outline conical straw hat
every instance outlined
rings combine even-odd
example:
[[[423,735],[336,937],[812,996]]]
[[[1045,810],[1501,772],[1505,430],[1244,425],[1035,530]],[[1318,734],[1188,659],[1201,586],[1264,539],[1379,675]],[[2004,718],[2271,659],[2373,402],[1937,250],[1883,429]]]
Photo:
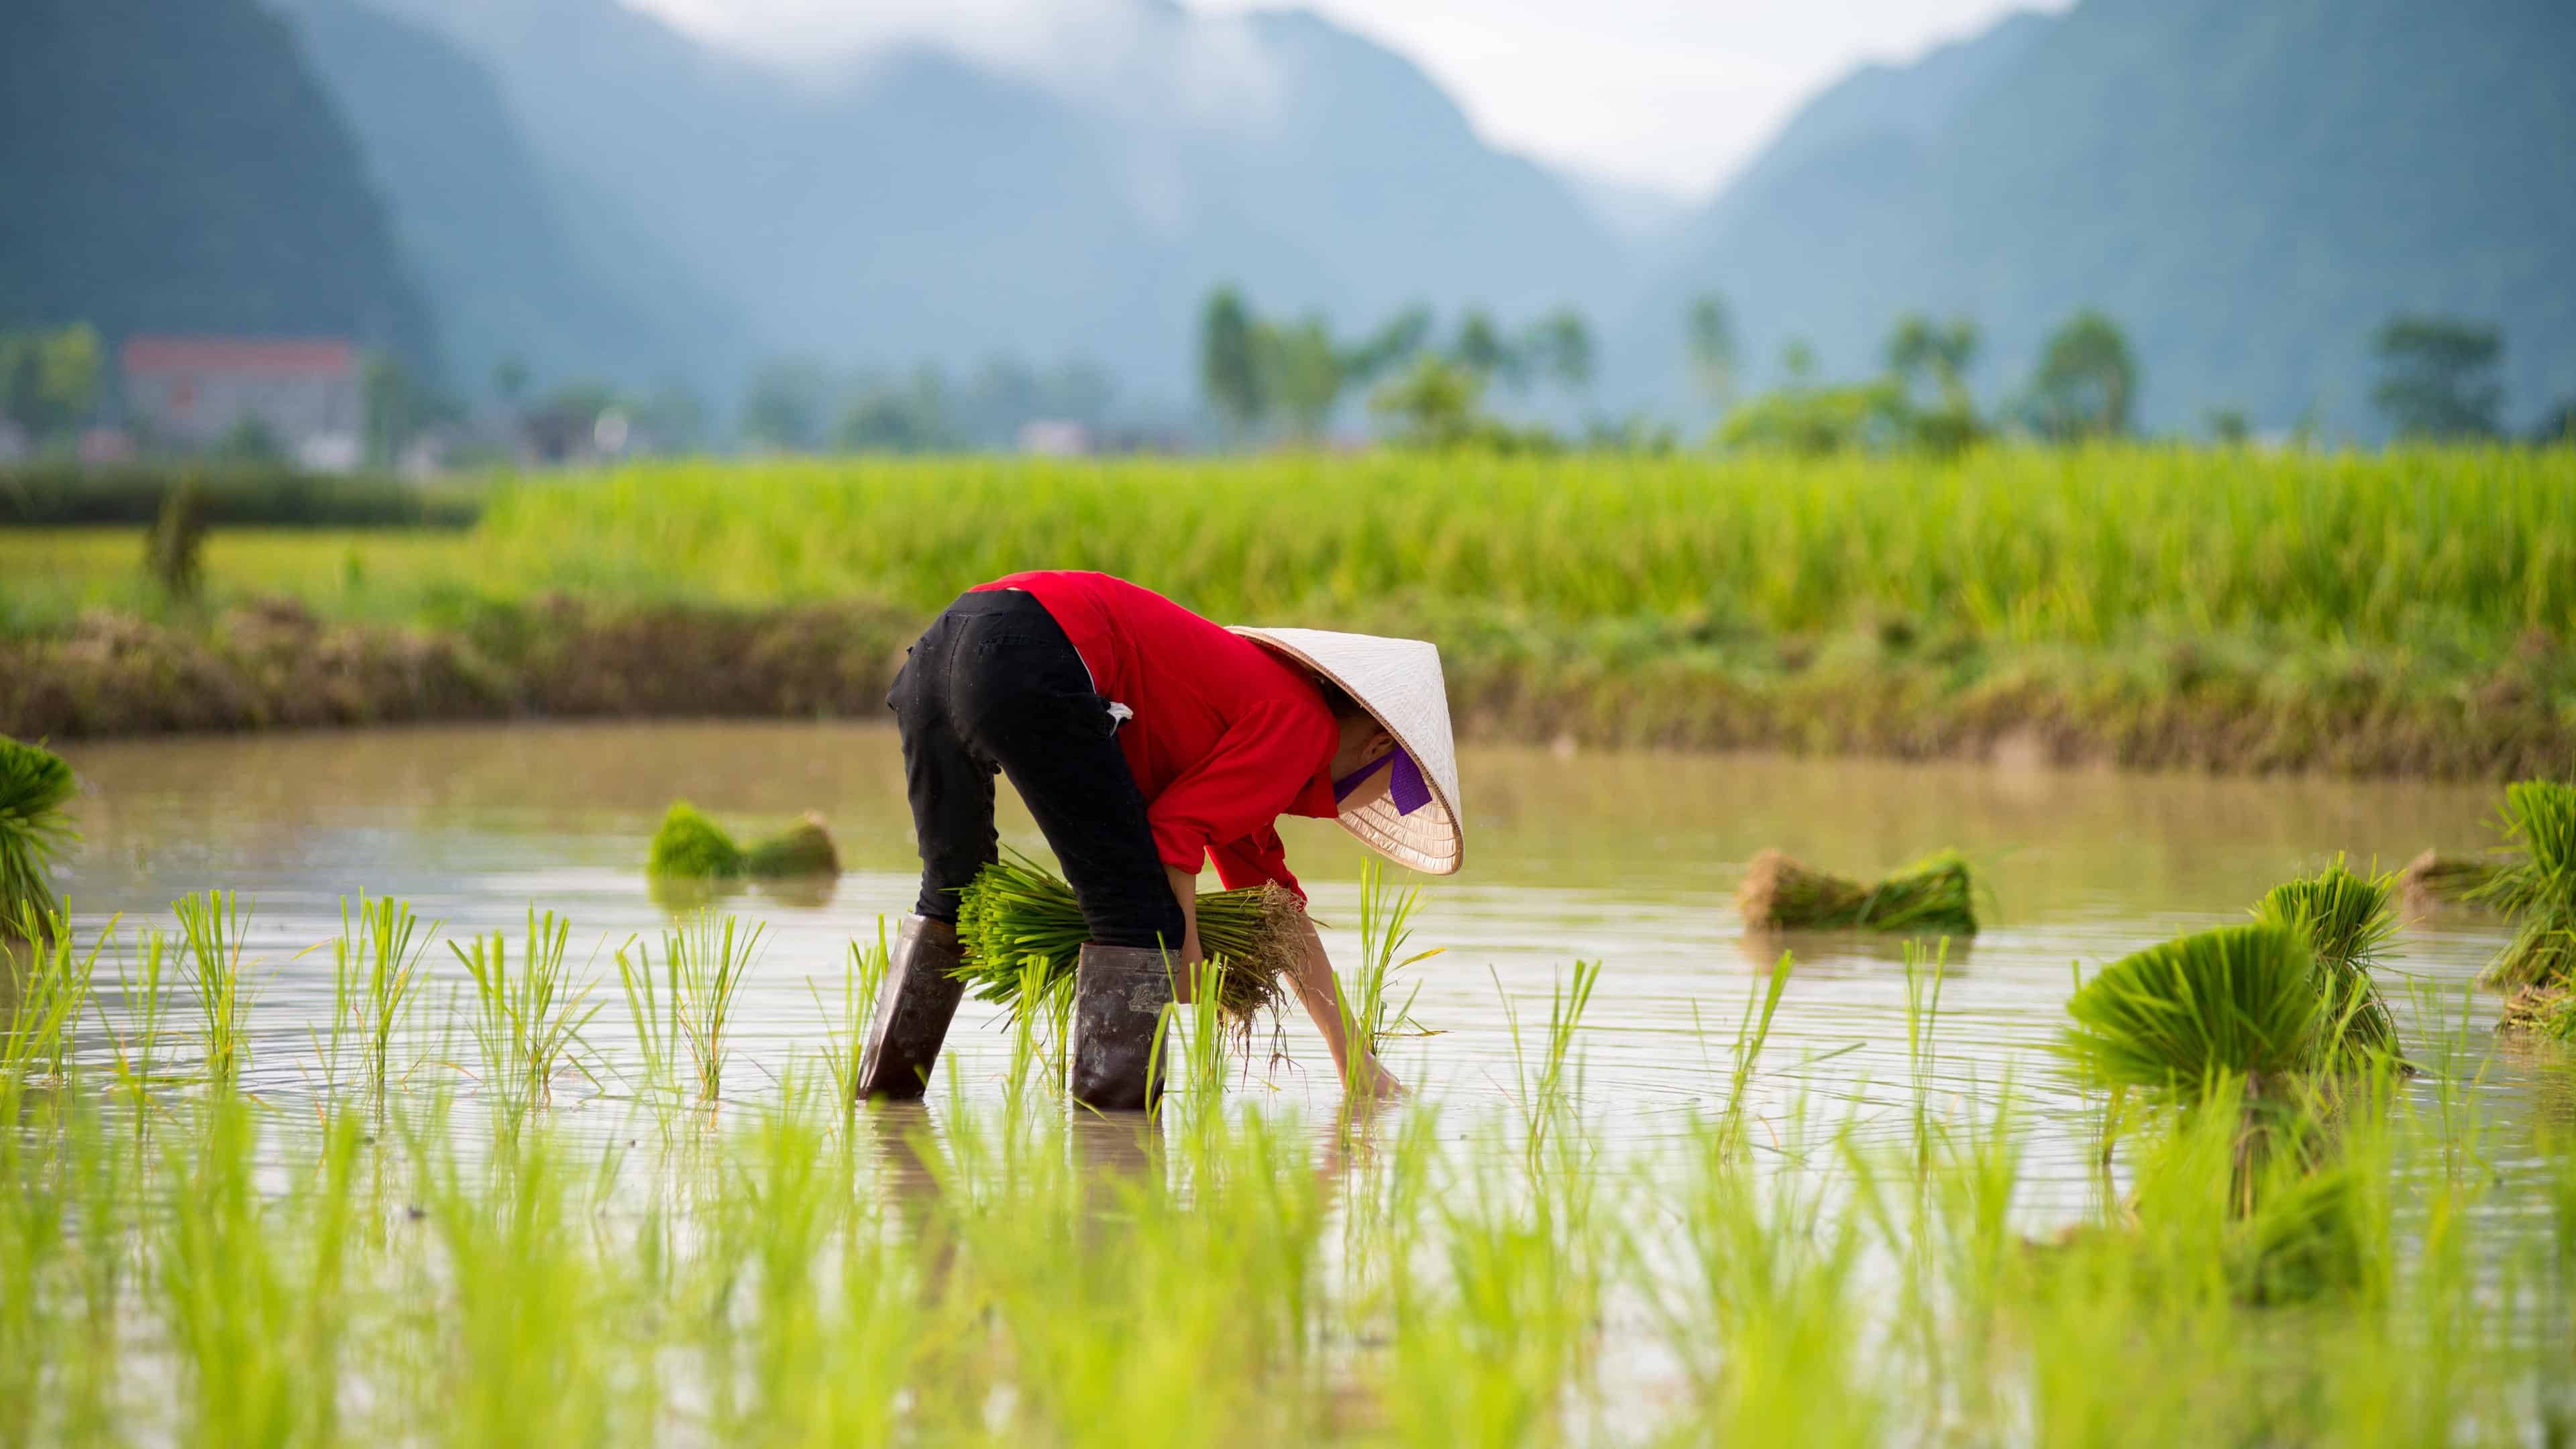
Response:
[[[1431,797],[1406,814],[1391,790],[1339,815],[1340,823],[1366,845],[1399,864],[1436,876],[1456,873],[1463,861],[1463,829],[1454,740],[1437,646],[1423,641],[1307,629],[1239,626],[1232,630],[1331,680],[1371,713],[1416,765]]]

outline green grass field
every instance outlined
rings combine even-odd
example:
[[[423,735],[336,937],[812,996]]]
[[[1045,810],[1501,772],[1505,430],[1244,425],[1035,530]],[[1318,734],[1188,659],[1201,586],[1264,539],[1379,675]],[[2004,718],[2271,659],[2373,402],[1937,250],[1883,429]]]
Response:
[[[2470,449],[2351,456],[2144,446],[2070,451],[1994,449],[1959,460],[1515,460],[1407,455],[1069,463],[998,459],[686,463],[496,484],[480,525],[463,534],[218,531],[205,560],[212,604],[289,594],[324,618],[461,628],[474,617],[559,595],[602,609],[679,606],[740,610],[854,601],[924,619],[966,586],[1019,568],[1094,567],[1141,580],[1217,618],[1426,634],[1510,710],[1536,678],[1561,697],[1568,681],[1711,672],[1757,693],[1808,676],[1889,681],[1908,698],[2027,681],[2064,700],[2179,695],[2214,677],[2241,691],[2367,695],[2360,707],[2439,707],[2536,711],[2513,738],[2576,710],[2576,450]],[[0,531],[0,636],[43,637],[99,606],[186,623],[139,576],[140,540],[125,532]],[[1699,740],[1679,704],[1643,736]],[[1628,717],[1616,702],[1593,702],[1589,729]],[[2428,718],[2407,727],[2429,737],[2452,727]]]
[[[1384,600],[1505,608],[1560,622],[1664,614],[1785,633],[1817,632],[1897,615],[2013,641],[2113,642],[2139,630],[2280,631],[2307,639],[2412,642],[2425,632],[2506,637],[2565,621],[2576,606],[2576,451],[2481,450],[2360,456],[2137,448],[2070,452],[1997,449],[1955,464],[1898,459],[1810,462],[1593,459],[1526,461],[1393,455],[1092,464],[991,460],[681,464],[501,486],[478,529],[456,537],[339,533],[218,535],[208,564],[221,589],[280,589],[320,601],[454,589],[507,596],[559,590],[592,597],[695,598],[750,605],[860,596],[931,610],[968,584],[1017,568],[1064,565],[1121,572],[1225,618],[1374,613]],[[106,538],[42,532],[0,536],[13,595],[116,598],[140,550]]]

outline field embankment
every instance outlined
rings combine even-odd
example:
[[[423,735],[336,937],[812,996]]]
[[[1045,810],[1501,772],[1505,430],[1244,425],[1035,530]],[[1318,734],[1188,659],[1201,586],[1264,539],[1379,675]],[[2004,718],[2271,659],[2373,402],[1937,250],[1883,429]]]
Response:
[[[2576,751],[2576,451],[2458,450],[2360,456],[2137,448],[2071,452],[1997,450],[1958,461],[1481,460],[1392,456],[1086,464],[984,460],[670,465],[502,486],[468,532],[214,532],[201,602],[173,603],[143,580],[133,532],[64,529],[0,531],[0,729],[26,736],[537,714],[861,714],[872,711],[909,632],[965,585],[1022,567],[1096,567],[1143,580],[1216,617],[1423,634],[1442,643],[1462,728],[1479,737],[1948,756],[1994,753],[2129,765],[2463,777],[2565,772]]]

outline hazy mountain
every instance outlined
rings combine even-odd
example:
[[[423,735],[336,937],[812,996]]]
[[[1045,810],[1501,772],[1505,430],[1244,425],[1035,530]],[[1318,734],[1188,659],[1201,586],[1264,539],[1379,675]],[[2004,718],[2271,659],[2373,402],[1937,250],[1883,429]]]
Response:
[[[576,377],[648,388],[671,378],[729,392],[748,356],[728,309],[710,297],[614,204],[585,195],[577,181],[552,174],[532,153],[484,65],[444,36],[348,0],[272,0],[292,21],[307,54],[356,134],[371,173],[389,199],[398,240],[430,299],[459,387],[481,390],[505,357],[527,364],[539,389]]]
[[[2243,407],[2263,426],[2315,416],[2342,430],[2371,431],[2369,333],[2399,308],[2460,315],[2505,326],[2509,404],[2517,419],[2576,389],[2576,188],[2564,183],[2576,139],[2576,12],[2557,0],[2268,0],[2089,0],[2061,18],[2013,20],[1902,72],[1864,71],[1819,97],[1694,224],[1676,262],[1628,320],[1624,373],[1670,384],[1686,298],[1713,289],[1734,301],[1749,359],[1767,369],[1788,337],[1812,341],[1829,373],[1872,371],[1891,320],[1906,309],[1969,314],[1987,328],[1986,393],[2020,383],[2047,330],[2077,306],[2098,305],[2127,327],[2145,365],[2145,420],[2158,427],[2195,427],[2206,408]]]
[[[369,186],[365,162],[322,88],[308,75],[286,24],[248,0],[12,0],[0,9],[0,326],[89,320],[113,341],[135,331],[345,336],[401,351],[425,367],[438,359],[430,318],[403,264],[384,207]]]
[[[1058,70],[1013,68],[916,45],[789,71],[714,50],[612,0],[378,0],[445,30],[491,65],[538,155],[625,212],[773,345],[847,362],[969,361],[999,351],[1043,361],[1081,355],[1107,364],[1136,392],[1187,395],[1196,309],[1212,285],[1235,280],[1267,311],[1318,307],[1356,328],[1409,301],[1488,304],[1513,317],[1566,300],[1600,305],[1620,289],[1620,245],[1556,177],[1479,142],[1454,104],[1409,61],[1297,11],[1211,19],[1147,0],[1101,11],[1116,28]]]

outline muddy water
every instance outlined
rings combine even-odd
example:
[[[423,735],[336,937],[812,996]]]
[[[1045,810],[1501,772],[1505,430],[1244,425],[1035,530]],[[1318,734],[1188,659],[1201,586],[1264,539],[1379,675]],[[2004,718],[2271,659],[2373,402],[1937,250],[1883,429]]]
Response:
[[[1535,1032],[1557,984],[1577,959],[1605,965],[1583,1032],[1584,1099],[1606,1135],[1642,1140],[1679,1131],[1718,1100],[1735,1025],[1783,948],[1797,957],[1761,1078],[1775,1120],[1802,1104],[1888,1132],[1914,1078],[1906,1047],[1907,971],[1897,948],[1861,938],[1748,939],[1729,897],[1746,861],[1765,845],[1850,875],[1872,874],[1942,845],[1964,849],[1991,882],[1991,929],[1948,955],[1928,1080],[1945,1094],[1989,1094],[2008,1078],[2046,1121],[2029,1166],[2043,1178],[2080,1176],[2073,1096],[2044,1048],[2061,1026],[2071,973],[2189,928],[2239,919],[2262,889],[2335,855],[2394,866],[2426,847],[2476,848],[2493,798],[2485,788],[2132,776],[1887,763],[1494,749],[1463,759],[1468,869],[1425,887],[1417,944],[1444,952],[1418,968],[1417,1017],[1439,1034],[1399,1044],[1391,1059],[1405,1081],[1468,1108],[1508,1104],[1516,1077],[1512,1023]],[[640,871],[647,837],[672,798],[687,798],[746,834],[819,809],[841,842],[847,871],[823,900],[743,895],[732,907],[767,922],[770,942],[747,987],[729,1095],[758,1096],[796,1055],[819,1050],[847,942],[904,908],[913,891],[911,840],[892,733],[853,725],[657,724],[463,728],[79,745],[67,751],[86,784],[69,893],[80,917],[166,923],[176,894],[217,884],[256,899],[252,953],[263,960],[254,1079],[270,1093],[302,1090],[315,1070],[307,1024],[326,1014],[339,898],[361,889],[408,898],[449,937],[520,926],[531,903],[569,915],[576,949],[606,974],[613,945],[667,924]],[[2448,917],[2410,925],[2398,947],[2396,994],[2420,1058],[2502,935],[2490,922]],[[1290,853],[1329,928],[1355,927],[1360,850],[1327,823],[1286,822]],[[1301,1020],[1287,1028],[1288,1064],[1255,1064],[1255,1089],[1328,1107],[1335,1088],[1319,1043]],[[2527,1114],[2549,1063],[2505,1056],[2462,1065],[2505,1117]],[[1005,1044],[995,1016],[970,1002],[951,1037],[972,1091],[993,1091]],[[621,1052],[612,974],[595,1035],[612,1060]],[[2474,996],[2465,1037],[2483,1060],[2493,1000]],[[1043,851],[1025,815],[1005,814],[1006,839]],[[1338,961],[1356,954],[1352,929],[1327,930]],[[431,953],[441,984],[463,977],[441,945]]]

